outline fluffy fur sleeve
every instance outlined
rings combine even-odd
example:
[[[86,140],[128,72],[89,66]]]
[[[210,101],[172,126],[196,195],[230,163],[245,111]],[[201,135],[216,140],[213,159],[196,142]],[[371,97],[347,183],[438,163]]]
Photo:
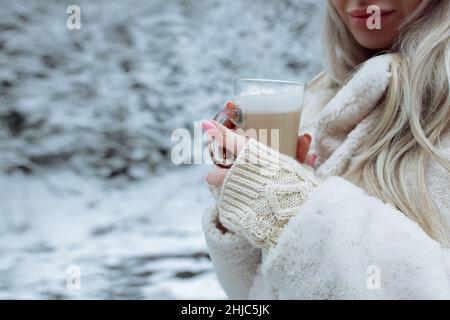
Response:
[[[217,204],[208,208],[203,215],[202,225],[209,254],[214,266],[219,282],[227,295],[231,299],[248,299],[250,289],[251,289],[256,272],[261,260],[261,250],[256,248],[250,244],[248,240],[242,236],[229,232],[223,234],[217,226],[218,220]]]
[[[364,190],[338,176],[330,176],[310,193],[298,212],[284,227],[275,246],[263,253],[243,236],[233,233],[222,234],[217,226],[218,218],[217,205],[206,211],[203,220],[203,227],[210,255],[220,282],[228,296],[233,299],[418,299],[450,299],[450,252],[428,236],[420,227],[395,208],[377,198],[369,196]],[[445,216],[449,217],[450,174],[435,163],[430,163],[427,177],[432,195]],[[450,148],[443,148],[443,155],[450,155]]]
[[[334,176],[327,179],[311,194],[299,213],[288,224],[280,236],[277,246],[272,249],[264,260],[261,271],[265,284],[274,288],[280,299],[450,299],[450,289],[448,275],[449,268],[448,252],[424,233],[420,227],[391,206],[376,198],[370,196],[361,189],[340,177]]]

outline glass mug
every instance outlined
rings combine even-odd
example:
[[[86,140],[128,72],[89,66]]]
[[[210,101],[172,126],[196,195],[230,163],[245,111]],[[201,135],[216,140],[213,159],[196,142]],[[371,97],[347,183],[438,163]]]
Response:
[[[242,79],[234,82],[234,97],[235,109],[222,109],[213,119],[231,129],[242,129],[246,132],[256,133],[257,140],[286,155],[296,158],[298,136],[304,97],[305,85],[297,82],[258,79]],[[231,168],[237,156],[221,147],[213,137],[210,143],[210,154],[215,165],[221,168]]]

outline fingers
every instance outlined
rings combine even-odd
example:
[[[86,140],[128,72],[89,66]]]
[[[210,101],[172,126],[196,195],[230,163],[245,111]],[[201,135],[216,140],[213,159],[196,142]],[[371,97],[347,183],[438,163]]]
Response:
[[[223,142],[222,133],[216,128],[215,124],[208,120],[203,120],[202,123],[202,127],[209,136],[209,137],[213,138],[218,141],[218,142],[221,147],[223,146]]]
[[[304,134],[304,135],[298,137],[297,146],[297,157],[296,155],[297,160],[301,163],[305,163],[309,150],[311,142],[312,137],[308,134]]]
[[[233,101],[227,101],[224,106],[224,110],[235,110],[237,107]],[[235,123],[231,120],[233,119],[226,119],[223,124],[228,128],[231,129],[235,129],[236,127]]]
[[[212,119],[212,123],[215,124],[216,128],[222,133],[222,135],[226,137],[226,146],[225,146],[228,150],[232,150],[229,148],[235,148],[235,155],[239,154],[240,151],[244,148],[247,141],[245,137],[237,134],[222,124]],[[229,137],[230,139],[227,138]]]
[[[229,136],[235,135],[235,133],[220,123],[214,120],[209,121],[224,135],[231,135]]]
[[[214,169],[216,170],[210,172],[206,175],[205,180],[209,185],[213,186],[218,187],[222,186],[223,183],[226,175],[228,173],[228,169]]]
[[[225,147],[229,151],[236,155],[242,150],[245,145],[246,141],[245,137],[238,135],[220,123],[216,121],[212,120],[202,120],[202,126],[206,131],[208,135],[216,140],[220,147]]]
[[[224,106],[224,109],[234,109],[236,108],[236,104],[232,101],[227,101]]]
[[[308,155],[305,161],[306,164],[310,166],[314,167],[317,157],[317,155],[315,154],[313,154],[309,156]]]

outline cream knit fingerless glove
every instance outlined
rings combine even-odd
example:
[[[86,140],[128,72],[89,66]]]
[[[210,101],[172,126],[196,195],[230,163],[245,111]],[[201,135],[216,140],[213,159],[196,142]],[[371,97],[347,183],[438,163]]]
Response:
[[[284,225],[288,222],[290,218],[296,215],[310,192],[319,185],[320,181],[307,166],[299,163],[295,160],[272,149],[251,138],[239,155],[226,177],[224,182],[218,204],[219,218],[221,224],[226,228],[234,232],[242,234],[253,244],[258,247],[267,249],[275,245]]]

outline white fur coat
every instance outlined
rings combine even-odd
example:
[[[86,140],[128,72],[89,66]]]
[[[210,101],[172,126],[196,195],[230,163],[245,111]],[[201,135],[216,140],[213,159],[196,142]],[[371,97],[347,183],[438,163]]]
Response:
[[[370,196],[363,190],[339,176],[351,160],[354,147],[370,132],[382,111],[377,103],[383,95],[390,79],[390,56],[386,55],[370,59],[355,76],[340,91],[327,85],[324,74],[313,80],[308,88],[300,131],[310,133],[313,137],[312,149],[319,155],[314,172],[324,179],[323,183],[311,193],[300,211],[284,228],[276,246],[264,256],[244,238],[232,233],[223,234],[216,226],[217,216],[217,202],[207,209],[203,218],[203,227],[209,252],[219,280],[227,295],[234,299],[450,299],[450,252],[428,236],[419,226],[393,207],[376,198]],[[433,197],[444,216],[450,220],[450,174],[440,164],[432,162],[427,169],[427,180]],[[450,135],[441,138],[441,150],[450,157]]]

